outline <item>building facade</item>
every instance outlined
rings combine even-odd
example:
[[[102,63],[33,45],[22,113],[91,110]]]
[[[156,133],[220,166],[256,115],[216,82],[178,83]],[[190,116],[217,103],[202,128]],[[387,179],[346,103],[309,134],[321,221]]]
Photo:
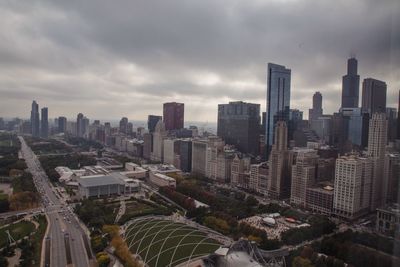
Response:
[[[205,176],[206,174],[206,160],[207,142],[206,140],[198,139],[194,139],[192,142],[192,173],[198,175]]]
[[[359,105],[359,85],[360,77],[357,72],[358,67],[358,63],[356,58],[352,57],[352,58],[348,59],[347,66],[347,73],[342,79],[342,99],[341,108],[357,108]]]
[[[164,103],[163,108],[163,119],[165,124],[165,128],[167,131],[171,130],[175,130],[184,128],[184,104],[182,103],[171,102],[167,103]]]
[[[316,181],[316,167],[318,158],[317,151],[313,149],[301,148],[296,148],[290,153],[293,153],[292,162],[291,183],[291,187],[290,202],[294,204],[299,206],[306,207],[306,201],[307,189],[314,185]]]
[[[353,155],[340,157],[336,161],[334,192],[334,205],[333,210],[336,216],[350,220],[353,220],[367,213],[368,213],[370,205],[371,185],[372,181],[372,163],[370,158],[360,157]]]
[[[241,101],[231,102],[228,104],[218,104],[218,118],[217,135],[223,139],[227,144],[234,145],[241,153],[248,153],[257,156],[259,153],[259,141],[260,115],[260,105],[258,104],[247,103]]]
[[[290,106],[290,94],[291,74],[291,70],[283,66],[271,63],[268,63],[267,78],[267,95],[266,108],[267,106],[266,115],[266,128],[265,132],[266,136],[265,141],[266,143],[267,157],[269,156],[269,152],[274,140],[274,129],[277,116],[282,112],[289,112]]]
[[[32,104],[30,122],[31,120],[31,132],[32,136],[37,137],[40,135],[40,126],[39,109],[39,105],[35,102],[37,101],[33,101]]]
[[[48,109],[47,107],[43,107],[41,110],[41,121],[40,136],[43,138],[48,138],[49,131],[48,114]]]
[[[385,113],[374,113],[369,123],[368,148],[367,154],[372,158],[373,162],[373,175],[372,179],[371,200],[371,211],[375,211],[376,208],[384,204],[384,199],[383,195],[384,189],[384,185],[386,182],[387,177],[384,177],[384,171],[385,159],[387,140],[387,121]]]
[[[387,112],[386,111],[386,106],[387,86],[385,82],[371,78],[367,78],[363,80],[362,89],[362,109],[363,113],[367,113],[371,115],[378,112],[383,113]]]
[[[148,119],[147,124],[148,130],[150,133],[154,132],[156,126],[158,122],[158,121],[162,120],[162,116],[152,115],[148,115]]]

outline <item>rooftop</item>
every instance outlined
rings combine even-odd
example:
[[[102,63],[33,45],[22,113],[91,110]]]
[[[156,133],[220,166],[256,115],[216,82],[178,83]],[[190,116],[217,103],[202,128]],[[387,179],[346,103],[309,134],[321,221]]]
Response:
[[[77,179],[80,185],[84,186],[85,187],[99,186],[110,185],[115,184],[124,185],[124,180],[123,180],[125,177],[117,173],[111,173],[113,174],[105,175],[98,175],[81,177]]]

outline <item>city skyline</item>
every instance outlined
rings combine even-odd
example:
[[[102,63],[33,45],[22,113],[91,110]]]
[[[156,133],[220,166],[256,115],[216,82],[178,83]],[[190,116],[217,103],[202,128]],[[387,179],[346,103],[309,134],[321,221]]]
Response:
[[[162,115],[162,103],[174,101],[186,103],[185,116],[187,121],[217,121],[217,104],[240,100],[261,105],[261,110],[265,111],[265,83],[267,63],[272,62],[284,65],[292,70],[290,107],[306,111],[311,107],[311,97],[315,91],[320,91],[324,98],[323,110],[327,113],[338,111],[341,92],[341,79],[346,70],[346,60],[354,53],[358,61],[358,71],[361,80],[370,77],[386,82],[388,87],[387,107],[397,107],[397,94],[400,84],[395,78],[399,72],[399,39],[395,27],[399,16],[396,1],[388,1],[383,5],[370,1],[339,2],[334,5],[299,1],[279,2],[218,3],[206,2],[183,5],[173,4],[159,8],[164,11],[150,10],[147,4],[140,5],[131,3],[119,6],[110,6],[105,1],[93,9],[91,4],[55,3],[41,1],[28,5],[12,3],[2,4],[2,30],[5,42],[0,46],[0,54],[4,55],[0,67],[0,117],[26,117],[29,112],[26,107],[33,99],[49,108],[49,119],[61,116],[72,118],[80,111],[92,119],[117,120],[124,116],[132,120],[146,120],[148,114]],[[274,23],[274,13],[279,14],[279,19]],[[365,19],[373,13],[373,19],[369,22]],[[141,27],[134,26],[138,20],[142,22]],[[315,29],[314,24],[318,25],[323,31]],[[66,17],[74,17],[72,24]],[[331,16],[341,20],[330,21]],[[298,28],[291,30],[293,22]],[[264,27],[252,25],[269,25]]]

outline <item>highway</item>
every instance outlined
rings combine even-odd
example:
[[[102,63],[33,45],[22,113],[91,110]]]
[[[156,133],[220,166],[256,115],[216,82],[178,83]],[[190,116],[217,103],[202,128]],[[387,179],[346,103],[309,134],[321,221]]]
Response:
[[[18,137],[21,143],[21,151],[22,155],[25,160],[29,170],[32,174],[35,185],[42,198],[42,202],[44,207],[44,211],[47,215],[49,226],[46,239],[50,241],[44,244],[50,244],[50,262],[42,260],[43,266],[57,266],[61,267],[66,266],[83,267],[87,267],[91,265],[90,259],[92,258],[91,252],[86,250],[84,244],[84,238],[88,238],[86,234],[80,225],[76,215],[72,212],[72,208],[68,206],[64,199],[59,199],[55,193],[54,189],[43,169],[37,157],[29,147],[21,136]],[[45,245],[41,250],[46,251]],[[43,257],[46,252],[42,253]]]

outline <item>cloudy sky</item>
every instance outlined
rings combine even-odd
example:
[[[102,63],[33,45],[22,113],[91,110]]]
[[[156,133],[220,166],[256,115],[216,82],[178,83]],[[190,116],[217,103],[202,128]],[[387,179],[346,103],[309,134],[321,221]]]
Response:
[[[185,119],[189,121],[216,121],[217,103],[239,100],[257,103],[265,110],[266,87],[266,64],[271,61],[292,69],[292,92],[291,107],[304,110],[307,117],[313,92],[317,90],[323,94],[325,112],[333,112],[339,109],[341,90],[341,77],[345,74],[347,58],[353,53],[358,57],[361,78],[372,77],[386,81],[388,85],[388,105],[395,107],[400,83],[400,1],[396,0],[334,0],[265,0],[227,1],[209,0],[111,1],[107,0],[77,1],[27,1],[0,0],[0,116],[6,117],[17,116],[28,118],[32,99],[36,99],[40,106],[49,106],[49,117],[64,115],[72,119],[80,111],[90,118],[115,119],[125,116],[132,120],[145,120],[148,114],[162,114],[162,102],[176,101],[185,103]]]

